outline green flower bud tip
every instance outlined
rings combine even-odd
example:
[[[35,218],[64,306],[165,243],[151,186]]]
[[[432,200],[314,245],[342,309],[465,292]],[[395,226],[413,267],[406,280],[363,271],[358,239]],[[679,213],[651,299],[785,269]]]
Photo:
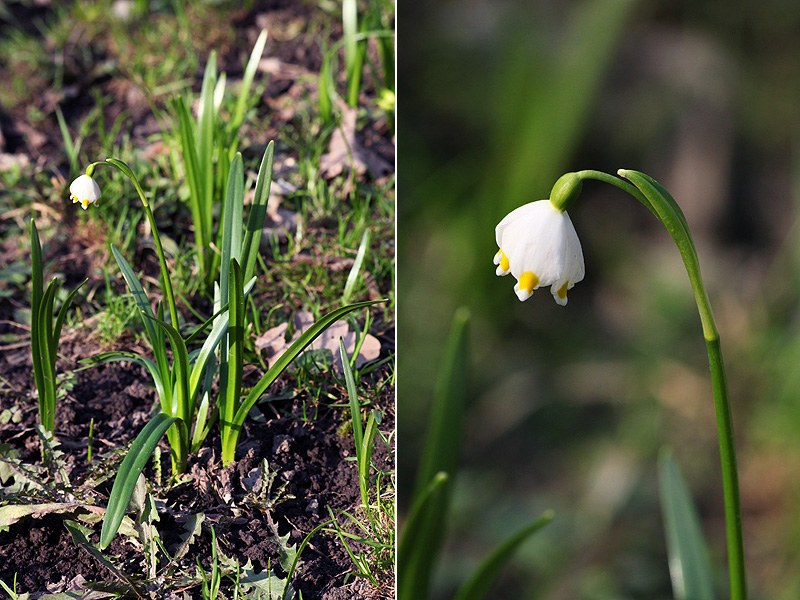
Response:
[[[550,199],[551,204],[558,210],[562,212],[566,211],[578,197],[582,188],[582,179],[575,173],[567,173],[558,179],[551,190]]]

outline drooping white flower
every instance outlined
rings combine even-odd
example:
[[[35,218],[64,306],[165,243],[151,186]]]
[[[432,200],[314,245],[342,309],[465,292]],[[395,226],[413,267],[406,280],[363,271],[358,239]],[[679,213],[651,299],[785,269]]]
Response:
[[[496,239],[499,249],[494,258],[497,276],[511,273],[517,280],[514,289],[520,301],[527,300],[539,286],[551,286],[551,292],[556,302],[562,306],[567,304],[567,291],[584,278],[585,268],[581,246],[574,227],[567,213],[558,209],[548,199],[525,204],[511,212],[496,226]]]
[[[74,203],[79,202],[85,211],[88,207],[90,203],[97,207],[98,201],[101,197],[101,189],[91,176],[84,174],[73,181],[70,187],[70,196]]]

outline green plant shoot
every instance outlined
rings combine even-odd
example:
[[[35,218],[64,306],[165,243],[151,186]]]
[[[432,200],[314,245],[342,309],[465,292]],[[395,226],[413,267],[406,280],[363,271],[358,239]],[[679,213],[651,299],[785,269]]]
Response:
[[[61,281],[57,278],[53,278],[44,290],[42,252],[40,240],[35,221],[31,221],[32,284],[31,323],[31,349],[35,383],[37,387],[40,424],[50,433],[54,432],[57,396],[56,381],[56,370],[57,350],[66,313],[77,292],[86,280],[71,291],[60,307],[54,321],[54,305],[61,287]]]

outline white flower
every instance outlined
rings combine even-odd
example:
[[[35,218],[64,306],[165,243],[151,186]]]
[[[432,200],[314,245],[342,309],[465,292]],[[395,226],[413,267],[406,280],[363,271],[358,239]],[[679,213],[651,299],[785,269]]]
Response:
[[[101,197],[101,189],[91,176],[84,174],[73,181],[70,187],[70,196],[74,203],[79,202],[85,211],[90,203],[97,207],[98,201]]]
[[[558,210],[548,199],[523,205],[510,213],[496,226],[496,239],[499,250],[494,258],[497,276],[511,274],[518,280],[514,289],[520,301],[527,300],[538,287],[549,285],[555,301],[562,306],[567,304],[567,291],[584,278],[585,270],[581,246],[572,222],[566,212]]]

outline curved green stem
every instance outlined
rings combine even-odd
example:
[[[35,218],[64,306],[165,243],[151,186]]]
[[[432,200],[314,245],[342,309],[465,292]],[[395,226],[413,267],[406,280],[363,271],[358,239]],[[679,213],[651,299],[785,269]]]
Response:
[[[173,290],[164,252],[152,210],[136,177],[126,163],[114,158],[104,160],[90,164],[85,171],[91,177],[96,166],[107,165],[117,169],[130,179],[139,196],[148,218],[153,235],[159,260],[162,280],[162,284],[167,301],[172,325],[175,329],[179,329],[178,315]]]
[[[635,171],[620,170],[619,175],[629,181],[601,172],[588,170],[576,173],[580,179],[596,179],[613,185],[632,195],[654,213],[667,229],[680,252],[691,283],[700,317],[707,347],[714,399],[722,471],[731,600],[746,600],[747,594],[743,544],[741,507],[732,417],[720,344],[720,339],[708,296],[701,276],[698,257],[685,217],[676,202],[666,190],[650,177]]]

